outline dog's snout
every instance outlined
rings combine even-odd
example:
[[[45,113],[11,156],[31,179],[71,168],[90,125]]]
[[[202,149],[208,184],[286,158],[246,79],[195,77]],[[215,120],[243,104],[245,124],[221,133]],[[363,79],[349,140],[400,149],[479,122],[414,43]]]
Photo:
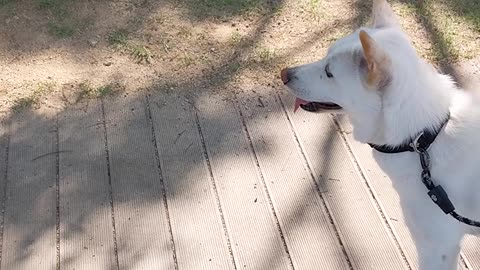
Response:
[[[291,73],[290,69],[286,68],[285,68],[281,70],[281,79],[284,84],[287,84],[291,79]]]

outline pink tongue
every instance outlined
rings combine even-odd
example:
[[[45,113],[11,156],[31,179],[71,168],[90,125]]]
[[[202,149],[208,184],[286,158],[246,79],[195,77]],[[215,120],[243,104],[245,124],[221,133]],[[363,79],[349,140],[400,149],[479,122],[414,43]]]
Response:
[[[309,103],[308,101],[298,98],[295,99],[294,110],[294,114],[297,111],[301,104],[302,105]]]

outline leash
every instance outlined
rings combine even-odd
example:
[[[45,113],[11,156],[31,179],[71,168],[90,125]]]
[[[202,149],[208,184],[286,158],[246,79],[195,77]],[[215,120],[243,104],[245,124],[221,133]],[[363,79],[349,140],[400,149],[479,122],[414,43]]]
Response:
[[[412,142],[395,147],[384,145],[381,146],[373,144],[368,144],[374,149],[380,152],[389,154],[405,152],[415,152],[419,154],[422,171],[421,176],[422,182],[428,190],[428,194],[432,201],[446,214],[451,216],[460,222],[471,226],[480,227],[480,222],[462,216],[457,213],[453,204],[449,198],[448,195],[441,185],[435,185],[431,176],[430,165],[430,157],[428,150],[442,129],[449,120],[450,116],[449,114],[446,120],[438,130],[431,131],[426,130],[418,135]]]

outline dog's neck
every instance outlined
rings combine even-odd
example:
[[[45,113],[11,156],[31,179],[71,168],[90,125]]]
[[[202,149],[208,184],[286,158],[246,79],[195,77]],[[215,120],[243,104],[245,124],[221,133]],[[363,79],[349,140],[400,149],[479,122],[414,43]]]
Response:
[[[450,105],[453,95],[457,88],[450,78],[440,74],[429,65],[420,60],[416,68],[399,75],[393,79],[391,84],[385,93],[383,97],[382,111],[378,114],[378,119],[369,119],[370,125],[355,127],[355,121],[352,122],[360,137],[364,134],[367,135],[368,131],[361,131],[365,128],[373,128],[376,132],[370,134],[364,138],[358,138],[360,141],[382,145],[396,146],[404,143],[412,139],[426,129],[435,129],[441,126],[448,114]]]

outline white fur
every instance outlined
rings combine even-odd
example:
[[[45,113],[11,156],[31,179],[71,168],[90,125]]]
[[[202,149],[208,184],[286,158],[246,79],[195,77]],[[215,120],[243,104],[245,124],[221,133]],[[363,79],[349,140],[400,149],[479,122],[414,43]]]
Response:
[[[359,38],[359,30],[338,41],[330,48],[327,56],[320,61],[291,69],[293,75],[287,85],[296,96],[309,101],[336,103],[343,107],[342,111],[348,115],[353,125],[355,138],[361,142],[367,143],[397,145],[405,142],[426,128],[439,127],[449,111],[451,118],[433,144],[429,152],[432,159],[432,176],[435,182],[443,186],[455,206],[458,213],[476,220],[480,220],[480,137],[477,133],[480,129],[480,103],[478,99],[463,90],[457,88],[449,77],[438,73],[434,68],[418,57],[407,36],[402,32],[390,7],[384,0],[374,0],[374,27],[364,29],[387,55],[391,62],[387,69],[389,76],[389,83],[380,89],[372,89],[366,82],[366,69],[360,65],[363,50]],[[390,177],[396,190],[400,196],[402,208],[417,248],[421,270],[456,270],[461,240],[465,234],[479,234],[480,230],[460,223],[451,217],[444,214],[427,196],[427,191],[420,178],[421,169],[417,153],[384,154],[375,151],[374,156],[379,165]],[[324,67],[328,62],[334,78],[327,78]]]

